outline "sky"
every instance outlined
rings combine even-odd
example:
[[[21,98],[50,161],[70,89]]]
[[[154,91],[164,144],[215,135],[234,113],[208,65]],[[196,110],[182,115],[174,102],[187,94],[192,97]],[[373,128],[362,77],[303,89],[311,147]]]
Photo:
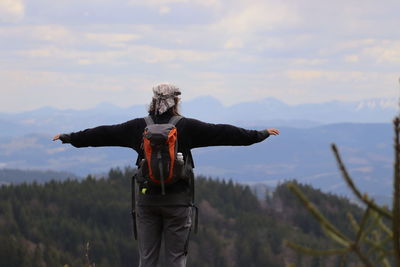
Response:
[[[141,0],[0,0],[0,112],[20,112],[46,106],[68,109],[88,109],[106,101],[124,107],[151,102],[151,87],[160,82],[172,82],[182,89],[182,100],[208,95],[215,97],[226,105],[272,97],[289,104],[317,103],[336,100],[345,101],[355,101],[373,98],[386,98],[393,99],[399,97],[400,55],[400,1],[342,0],[331,1],[309,0]]]

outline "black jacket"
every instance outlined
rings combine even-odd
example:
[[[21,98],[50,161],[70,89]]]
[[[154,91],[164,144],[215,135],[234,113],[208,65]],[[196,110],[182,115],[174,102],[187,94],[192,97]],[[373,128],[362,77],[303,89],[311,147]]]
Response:
[[[212,124],[189,118],[182,118],[176,125],[178,136],[178,151],[183,153],[184,157],[191,157],[191,149],[195,148],[213,146],[244,146],[253,144],[262,141],[270,135],[266,130],[262,131],[248,130],[230,125],[224,124]],[[143,158],[143,150],[141,149],[142,137],[146,124],[144,118],[137,118],[121,124],[106,126],[101,126],[69,134],[61,138],[63,142],[70,143],[76,147],[86,147],[115,146],[128,147],[134,149],[138,154],[138,159]],[[153,116],[154,123],[168,123],[173,114],[165,113],[160,116]],[[179,193],[189,191],[186,183],[182,182],[172,188],[172,193]],[[159,196],[160,198],[167,197],[171,198],[171,193],[164,196]],[[153,188],[153,192],[158,195],[157,189]],[[163,200],[164,204],[168,202]]]

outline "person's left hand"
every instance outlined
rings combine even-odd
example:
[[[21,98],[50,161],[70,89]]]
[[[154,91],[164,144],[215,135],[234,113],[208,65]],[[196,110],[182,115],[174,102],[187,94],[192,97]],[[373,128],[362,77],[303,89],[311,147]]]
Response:
[[[281,132],[277,129],[274,128],[271,128],[267,129],[267,130],[270,135],[279,135],[280,133]]]

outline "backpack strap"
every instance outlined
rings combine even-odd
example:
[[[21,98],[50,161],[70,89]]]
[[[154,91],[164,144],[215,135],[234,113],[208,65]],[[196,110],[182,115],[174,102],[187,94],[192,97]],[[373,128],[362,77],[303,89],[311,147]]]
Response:
[[[132,176],[131,181],[131,207],[132,223],[134,239],[137,240],[137,229],[136,212],[136,188],[135,186],[136,182],[135,180],[137,173],[136,173]]]
[[[147,127],[149,125],[153,125],[154,123],[154,122],[151,116],[146,116],[148,117],[144,117],[144,119],[146,123]]]
[[[169,124],[175,125],[174,126],[176,126],[176,124],[184,117],[180,116],[174,116],[170,119]]]

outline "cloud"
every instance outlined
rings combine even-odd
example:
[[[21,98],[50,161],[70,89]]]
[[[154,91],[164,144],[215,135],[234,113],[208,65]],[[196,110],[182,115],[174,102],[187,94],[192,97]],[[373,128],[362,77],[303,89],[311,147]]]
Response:
[[[35,56],[54,56],[58,51],[60,55],[62,50],[66,53],[65,57],[70,57],[68,50],[73,50],[78,51],[82,54],[89,53],[95,51],[113,48],[123,48],[141,39],[140,34],[133,33],[130,31],[110,32],[107,30],[101,30],[89,28],[85,29],[60,25],[23,25],[11,27],[0,27],[0,37],[3,41],[3,45],[9,42],[10,46],[0,49],[0,53],[5,49],[16,50],[20,55],[24,54],[29,57]],[[24,49],[16,49],[16,45],[22,46]],[[91,49],[85,49],[85,47],[91,47]]]
[[[203,6],[208,7],[220,7],[223,1],[219,0],[149,0],[145,1],[135,0],[131,0],[128,2],[132,5],[147,6],[158,8],[163,7],[169,6],[167,5],[187,4],[191,4]]]
[[[63,61],[71,67],[75,64],[84,65],[95,64],[100,65],[117,66],[135,64],[163,64],[158,67],[166,66],[164,64],[196,63],[203,62],[207,62],[221,57],[218,53],[185,49],[164,49],[153,46],[143,45],[115,45],[119,42],[114,42],[111,38],[107,40],[107,35],[96,35],[92,37],[100,41],[104,40],[109,46],[116,47],[123,47],[123,49],[111,50],[86,51],[73,48],[65,48],[54,46],[49,46],[37,49],[29,49],[16,52],[15,55],[24,58],[30,58],[38,63],[38,58],[43,63],[48,62],[49,65],[53,64],[54,60]],[[129,39],[129,36],[122,35],[123,40]]]
[[[37,60],[41,60],[42,63],[44,63],[46,59],[50,60],[50,64],[56,60],[60,63],[64,60],[71,60],[71,59],[75,61],[75,63],[81,60],[90,60],[86,58],[90,58],[99,62],[104,62],[111,57],[109,53],[102,52],[104,53],[98,53],[94,52],[90,51],[85,51],[70,49],[65,49],[54,46],[46,46],[48,47],[43,47],[36,49],[23,50],[16,52],[16,55],[26,59],[26,60],[31,59],[34,61]],[[113,58],[116,56],[113,54],[111,56]],[[98,54],[99,58],[94,56]],[[38,65],[40,62],[37,61]]]
[[[224,45],[224,48],[228,49],[243,48],[244,45],[242,40],[234,39],[230,39],[226,41]]]
[[[239,48],[261,47],[270,44],[265,40],[267,39],[271,40],[271,36],[267,33],[285,29],[296,24],[300,17],[290,7],[282,2],[272,1],[251,1],[251,4],[247,5],[240,2],[234,2],[230,8],[228,6],[226,13],[217,22],[213,24],[213,29],[226,38],[222,47],[226,49]]]
[[[363,82],[367,83],[376,80],[387,78],[393,78],[393,73],[384,75],[378,72],[372,72],[350,71],[344,71],[328,70],[330,71],[322,70],[306,70],[288,70],[286,73],[288,78],[295,81],[307,82],[308,81],[319,82],[319,81],[340,83],[349,84],[356,81],[359,82]]]
[[[326,70],[320,69],[311,69],[305,70],[302,69],[298,70],[290,70],[286,72],[286,77],[280,78],[284,81],[285,87],[290,88],[295,92],[301,92],[296,98],[290,97],[289,103],[294,103],[291,101],[302,102],[306,99],[311,102],[320,102],[332,100],[351,101],[357,101],[370,98],[384,98],[395,99],[397,95],[396,81],[398,76],[398,72],[364,71]]]
[[[89,33],[85,34],[85,36],[88,40],[108,46],[115,47],[123,47],[127,45],[127,43],[136,40],[140,39],[140,35],[135,34],[119,33]]]
[[[327,60],[328,59],[320,58],[294,58],[290,60],[290,64],[293,65],[300,65],[304,67],[304,66],[308,67],[309,66],[314,66],[326,64]]]
[[[344,58],[345,61],[350,63],[354,63],[359,62],[360,59],[358,55],[346,55]]]
[[[25,13],[25,7],[22,1],[20,0],[1,0],[0,3],[0,22],[10,22],[12,23],[21,21],[24,17]]]
[[[289,79],[298,80],[312,80],[320,78],[323,76],[327,77],[331,76],[330,73],[320,71],[316,70],[288,70],[287,73]]]
[[[159,8],[159,13],[162,14],[167,14],[172,10],[170,8],[166,6],[163,6]]]
[[[378,63],[400,63],[400,40],[393,41],[391,40],[385,40],[377,42],[377,44],[367,48],[363,49],[362,54],[364,55],[373,57]]]
[[[25,7],[22,1],[20,0],[1,0],[0,3],[0,22],[4,22],[13,23],[21,21],[24,17],[25,13]]]
[[[146,63],[151,63],[153,64],[165,62],[189,62],[187,63],[196,62],[208,62],[219,56],[216,54],[218,53],[210,52],[193,50],[185,49],[161,49],[156,47],[150,46],[131,46],[128,53],[132,55],[137,54],[138,55],[134,57],[140,58],[140,60]]]
[[[374,65],[384,64],[391,63],[400,63],[400,40],[380,39],[358,39],[345,42],[338,42],[333,46],[325,49],[321,51],[323,55],[343,54],[343,58],[345,62],[352,63],[358,63]]]
[[[71,42],[72,40],[76,40],[76,37],[73,31],[72,31],[66,27],[61,25],[38,25],[31,27],[29,35],[30,34],[34,39],[49,42]]]
[[[229,32],[238,33],[268,31],[280,29],[295,24],[298,18],[297,14],[286,5],[281,2],[263,1],[257,1],[251,5],[245,5],[240,8],[236,8],[230,12],[218,22],[217,27],[221,27]]]

